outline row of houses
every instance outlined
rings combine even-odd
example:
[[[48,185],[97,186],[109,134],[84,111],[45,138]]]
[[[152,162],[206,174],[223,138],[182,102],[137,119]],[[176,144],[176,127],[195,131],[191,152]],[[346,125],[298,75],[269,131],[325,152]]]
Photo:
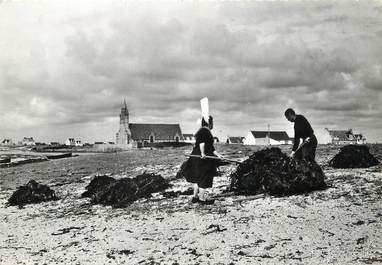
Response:
[[[14,145],[23,146],[32,146],[45,145],[56,146],[60,146],[64,145],[59,142],[54,142],[46,143],[36,142],[33,137],[24,137],[22,140],[16,143],[12,141],[12,139],[7,138],[2,140],[0,144],[2,146],[16,146]],[[81,140],[76,140],[73,138],[67,138],[64,144],[65,145],[68,146],[74,146],[78,147],[83,146],[88,146],[93,144],[86,143],[82,143]],[[94,145],[101,144],[114,144],[114,142],[106,142],[108,143],[102,142],[95,142]]]
[[[178,142],[182,142],[191,144],[195,143],[195,138],[193,134],[182,134],[179,124],[173,125],[169,124],[165,125],[161,124],[157,125],[151,124],[135,124],[129,128],[131,128],[131,140],[139,143],[148,142],[152,143],[157,142],[167,142],[171,141]],[[262,145],[278,145],[293,144],[293,139],[284,131],[250,131],[246,137],[236,136],[228,136],[225,142],[227,144]],[[325,129],[331,140],[331,144],[337,145],[352,144],[366,144],[366,139],[361,133],[354,133],[352,129],[342,130],[330,130],[326,127]],[[20,145],[27,146],[44,145],[46,144],[44,143],[35,142],[33,137],[25,137],[16,144]],[[69,138],[65,141],[65,145],[74,147],[88,146],[93,145],[88,143],[83,144],[80,140],[76,140],[73,138]],[[4,139],[0,144],[2,146],[8,146],[17,145],[10,139]],[[115,144],[114,142],[101,142],[99,141],[94,143],[94,145]],[[62,145],[58,142],[50,142],[49,145],[54,146]],[[215,143],[219,142],[218,138],[214,136]]]
[[[278,145],[293,144],[293,138],[290,138],[285,131],[250,131],[246,137],[236,136],[228,136],[225,142],[227,144],[258,145]],[[366,144],[366,138],[361,134],[353,133],[353,129],[341,130],[330,130],[325,128],[331,140],[331,144],[337,145],[354,144]],[[152,143],[157,142],[170,141],[172,133],[168,131],[166,132],[159,126],[153,126],[148,130],[133,130],[135,133],[140,132],[140,137],[134,134],[136,138],[138,143],[150,142]],[[36,142],[34,141],[33,137],[25,137],[16,144],[10,139],[4,139],[0,144],[2,146],[11,146],[16,145],[31,146],[42,145],[59,146],[63,144],[56,142],[51,142],[48,144]],[[81,140],[76,140],[73,138],[68,138],[65,142],[65,146],[79,147],[97,145],[112,145],[116,142],[108,142],[98,141],[93,144],[87,143],[82,143]],[[182,134],[179,138],[175,138],[173,142],[182,142],[190,144],[195,144],[195,136],[192,134]],[[214,137],[215,143],[220,143],[219,138]],[[146,135],[150,135],[147,138]],[[168,135],[164,137],[163,135]]]
[[[33,137],[24,137],[22,140],[17,143],[13,142],[13,140],[8,138],[7,139],[3,139],[0,145],[5,146],[19,145],[28,146],[33,146],[37,144],[39,144],[34,141]]]
[[[250,131],[246,137],[236,137],[228,136],[226,142],[228,144],[233,144],[256,145],[274,145],[293,144],[293,138],[289,137],[285,131]],[[330,130],[326,127],[325,129],[326,134],[325,139],[332,139],[327,143],[336,145],[355,144],[366,144],[366,138],[360,133],[354,133],[352,129],[342,130]]]
[[[228,136],[225,142],[227,144],[235,144],[256,145],[274,145],[293,144],[293,138],[290,138],[285,131],[250,131],[246,137],[236,136]],[[195,143],[195,138],[193,134],[183,134],[184,141],[188,143]],[[215,138],[215,142],[219,142],[219,138]]]

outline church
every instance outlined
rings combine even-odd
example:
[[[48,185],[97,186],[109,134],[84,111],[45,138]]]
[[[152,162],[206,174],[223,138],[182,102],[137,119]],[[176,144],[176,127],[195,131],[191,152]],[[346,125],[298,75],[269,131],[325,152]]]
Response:
[[[129,114],[127,106],[125,100],[121,109],[120,118],[120,126],[119,130],[116,134],[116,144],[122,145],[126,145],[132,147],[139,147],[154,146],[160,143],[169,143],[167,144],[175,143],[173,144],[184,142],[184,138],[179,124],[157,124],[135,123],[130,123],[129,118]]]

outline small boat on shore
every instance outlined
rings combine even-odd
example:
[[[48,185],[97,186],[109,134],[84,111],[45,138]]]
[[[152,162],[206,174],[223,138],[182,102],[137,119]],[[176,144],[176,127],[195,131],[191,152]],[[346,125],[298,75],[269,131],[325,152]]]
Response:
[[[0,163],[10,163],[11,162],[11,158],[9,157],[0,157]]]
[[[49,159],[58,159],[72,157],[72,153],[62,153],[58,154],[51,154],[45,156]]]
[[[30,158],[32,157],[27,158],[23,157],[25,158],[13,158],[12,161],[1,163],[0,164],[0,168],[5,168],[18,166],[26,164],[35,163],[46,161],[49,160],[45,157],[38,157]]]

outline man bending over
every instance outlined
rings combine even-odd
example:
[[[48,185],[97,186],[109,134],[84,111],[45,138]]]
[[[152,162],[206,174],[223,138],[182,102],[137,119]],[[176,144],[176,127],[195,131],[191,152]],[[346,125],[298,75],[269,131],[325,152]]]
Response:
[[[317,145],[317,140],[313,130],[310,124],[306,118],[302,115],[297,115],[293,109],[290,108],[285,111],[285,116],[290,122],[294,123],[294,144],[290,156],[299,159],[303,159],[311,161],[315,161],[315,156]],[[304,140],[303,141],[300,148],[300,139]]]

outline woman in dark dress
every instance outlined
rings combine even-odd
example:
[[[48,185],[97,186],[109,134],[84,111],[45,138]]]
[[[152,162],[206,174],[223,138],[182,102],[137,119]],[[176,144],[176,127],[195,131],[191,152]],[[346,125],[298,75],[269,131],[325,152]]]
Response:
[[[192,200],[193,204],[194,203],[198,202],[202,204],[213,204],[215,200],[210,200],[206,199],[206,189],[211,188],[213,183],[213,179],[216,174],[217,170],[217,161],[213,159],[206,158],[206,156],[212,156],[223,157],[214,149],[214,140],[210,130],[212,130],[213,126],[213,121],[212,116],[209,116],[209,120],[210,121],[206,122],[203,117],[202,122],[202,126],[195,135],[196,141],[195,145],[191,154],[201,156],[199,157],[190,157],[187,163],[185,176],[187,181],[194,184],[194,192]]]

